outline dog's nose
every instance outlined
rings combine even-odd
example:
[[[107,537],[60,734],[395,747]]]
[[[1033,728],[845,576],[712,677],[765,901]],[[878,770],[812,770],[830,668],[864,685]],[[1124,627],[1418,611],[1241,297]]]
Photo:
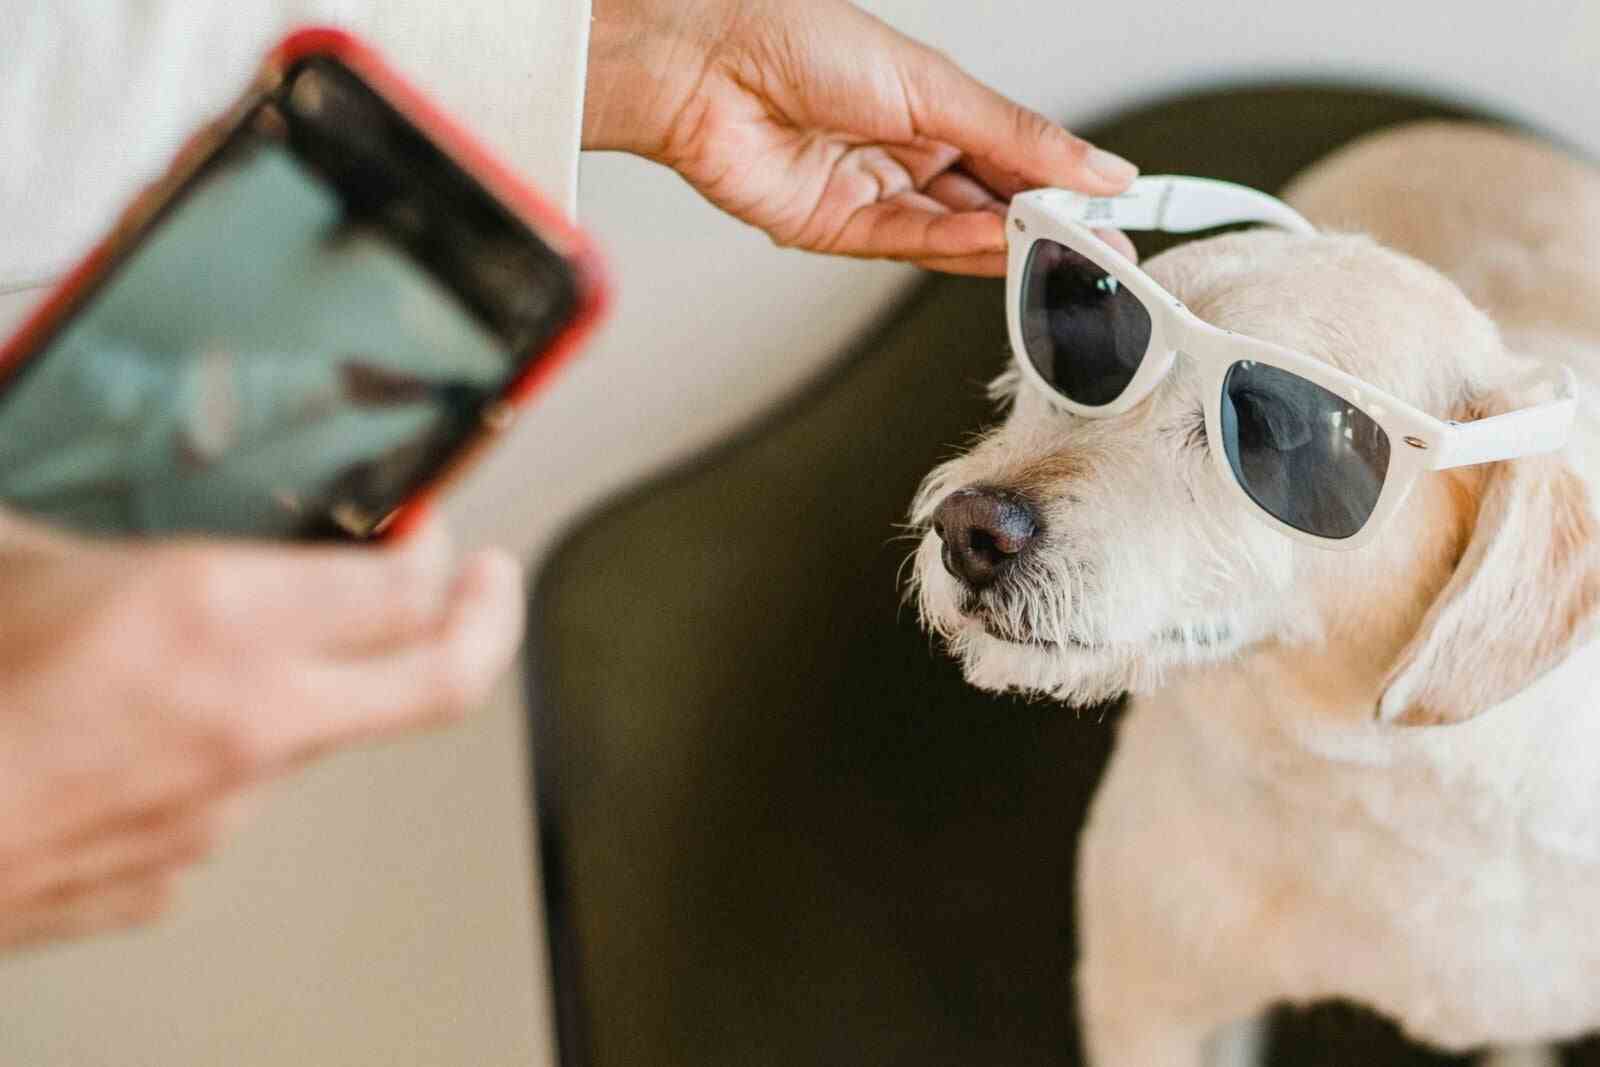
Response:
[[[1034,509],[1019,496],[986,487],[974,487],[953,492],[938,506],[933,515],[933,528],[943,543],[942,561],[949,572],[974,590],[980,590],[992,584],[1026,549],[1038,536],[1039,523]]]

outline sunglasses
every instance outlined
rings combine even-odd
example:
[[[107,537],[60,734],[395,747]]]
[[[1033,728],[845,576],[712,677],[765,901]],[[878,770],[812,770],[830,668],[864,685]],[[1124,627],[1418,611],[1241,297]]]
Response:
[[[1127,412],[1149,396],[1181,356],[1197,364],[1203,385],[1208,446],[1222,476],[1271,525],[1296,540],[1334,549],[1356,549],[1370,540],[1404,500],[1420,473],[1550,452],[1565,446],[1576,414],[1576,381],[1569,368],[1551,365],[1537,376],[1552,387],[1554,400],[1464,424],[1442,421],[1307,354],[1209,325],[1093,233],[1089,227],[1186,233],[1240,223],[1265,223],[1308,235],[1316,229],[1289,206],[1259,191],[1221,181],[1177,176],[1142,177],[1118,198],[1097,198],[1052,188],[1016,196],[1009,211],[1008,321],[1012,346],[1024,376],[1061,408],[1087,418],[1108,418]]]

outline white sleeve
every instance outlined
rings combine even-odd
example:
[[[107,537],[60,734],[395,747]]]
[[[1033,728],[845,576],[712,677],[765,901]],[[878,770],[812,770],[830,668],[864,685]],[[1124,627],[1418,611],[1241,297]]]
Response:
[[[344,26],[376,46],[396,67],[561,205],[574,207],[589,23],[589,0],[125,0],[116,4],[92,0],[0,0],[0,137],[0,331],[13,305],[80,256],[142,184],[158,174],[191,131],[233,102],[270,46],[295,26],[315,23]]]

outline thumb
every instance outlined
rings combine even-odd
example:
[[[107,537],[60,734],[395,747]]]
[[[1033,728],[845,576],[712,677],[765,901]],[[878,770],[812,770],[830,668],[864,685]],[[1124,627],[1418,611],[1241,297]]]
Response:
[[[1070,133],[1058,125],[979,82],[941,54],[919,47],[904,78],[917,134],[952,145],[986,169],[997,169],[1016,176],[1023,187],[1059,186],[1090,194],[1120,193],[1138,174],[1137,166]]]

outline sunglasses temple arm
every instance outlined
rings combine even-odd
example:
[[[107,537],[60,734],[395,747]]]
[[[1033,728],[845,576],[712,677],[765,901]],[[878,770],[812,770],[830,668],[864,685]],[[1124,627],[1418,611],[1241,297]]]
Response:
[[[1225,225],[1256,223],[1275,225],[1288,231],[1307,234],[1316,233],[1315,227],[1287,204],[1263,192],[1227,182],[1182,176],[1151,176],[1137,179],[1124,194],[1108,198],[1079,197],[1075,212],[1077,222],[1094,227],[1188,233]]]
[[[1568,441],[1576,418],[1578,404],[1576,379],[1569,367],[1554,367],[1554,375],[1543,375],[1545,381],[1553,381],[1559,391],[1556,399],[1508,413],[1461,424],[1448,424],[1439,441],[1439,448],[1432,465],[1436,469],[1445,469],[1536,455],[1561,450]]]
[[[1315,234],[1316,228],[1295,210],[1275,197],[1251,188],[1215,180],[1184,177],[1170,177],[1171,189],[1162,221],[1163,228],[1171,232],[1191,232],[1223,225],[1242,223],[1265,223],[1296,233]]]

